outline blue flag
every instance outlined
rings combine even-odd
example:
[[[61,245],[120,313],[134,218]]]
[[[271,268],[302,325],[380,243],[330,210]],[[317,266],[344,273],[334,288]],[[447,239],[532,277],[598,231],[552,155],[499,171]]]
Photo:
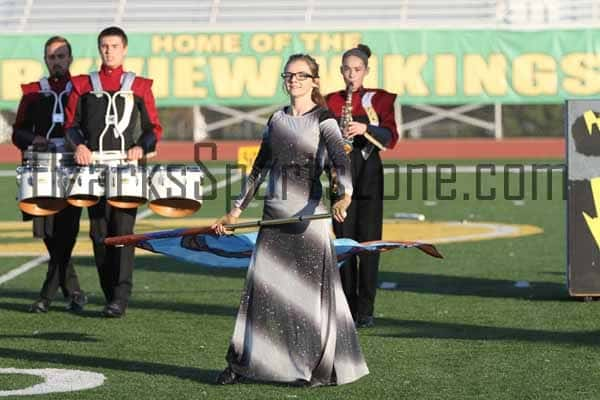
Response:
[[[156,253],[163,254],[176,259],[213,268],[248,268],[258,232],[217,236],[210,234],[201,234],[189,236],[152,239],[145,240],[137,244],[137,247]],[[434,257],[442,258],[441,254],[430,244],[414,242],[376,241],[359,243],[351,239],[343,238],[333,240],[339,265],[348,257],[363,252],[382,252],[402,248],[410,248],[415,247]]]

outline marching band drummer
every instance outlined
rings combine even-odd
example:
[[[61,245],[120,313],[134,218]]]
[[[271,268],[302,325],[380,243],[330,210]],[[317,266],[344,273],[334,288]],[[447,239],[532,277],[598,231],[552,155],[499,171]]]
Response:
[[[67,143],[75,149],[75,162],[80,165],[89,165],[92,161],[92,152],[100,149],[100,135],[105,132],[102,143],[103,150],[121,150],[121,140],[125,141],[124,147],[129,161],[139,160],[146,154],[153,151],[162,133],[154,98],[151,88],[152,81],[123,70],[123,64],[127,51],[128,38],[124,31],[117,27],[109,27],[100,32],[97,43],[102,62],[101,69],[88,75],[81,75],[73,78],[73,90],[69,98],[66,110]],[[100,202],[88,209],[90,221],[90,236],[93,242],[95,259],[101,286],[105,296],[106,304],[102,312],[103,316],[115,318],[123,316],[126,310],[131,292],[134,257],[134,247],[130,246],[118,248],[104,245],[103,240],[109,236],[133,234],[137,208],[122,209],[108,205],[104,196]],[[137,137],[136,120],[140,121],[141,135]],[[110,95],[110,102],[106,95],[99,94],[101,91]],[[124,91],[123,95],[115,95],[120,91]]]
[[[378,146],[365,138],[368,136],[376,140],[381,147],[393,148],[398,139],[394,114],[394,104],[396,95],[381,89],[368,89],[363,87],[363,80],[369,72],[368,60],[371,54],[370,48],[361,44],[356,47],[346,51],[342,57],[341,73],[347,88],[351,88],[351,95],[345,90],[334,92],[326,96],[327,106],[340,122],[343,117],[345,105],[351,109],[351,120],[344,128],[343,135],[353,143],[350,155],[354,191],[352,201],[347,211],[347,217],[343,222],[333,221],[334,230],[337,237],[351,238],[360,242],[381,239],[382,233],[383,203],[383,168]],[[379,261],[379,253],[358,256],[352,256],[340,269],[342,285],[357,327],[370,327],[374,325],[373,317]]]
[[[12,142],[23,152],[33,145],[35,151],[48,151],[51,143],[47,138],[63,138],[64,134],[63,124],[60,120],[64,118],[63,112],[55,113],[56,110],[62,110],[71,86],[69,68],[72,62],[71,46],[65,38],[58,36],[53,36],[46,41],[44,48],[44,59],[50,76],[22,86],[23,96],[19,104],[16,120],[13,127]],[[56,214],[44,217],[32,216],[23,212],[24,221],[33,219],[34,236],[43,238],[50,257],[47,273],[38,298],[30,307],[30,312],[43,313],[47,311],[60,286],[65,298],[69,300],[67,309],[74,312],[82,311],[87,299],[79,284],[78,277],[73,266],[71,255],[78,234],[81,209],[70,205]],[[43,93],[53,91],[56,97],[50,93]]]

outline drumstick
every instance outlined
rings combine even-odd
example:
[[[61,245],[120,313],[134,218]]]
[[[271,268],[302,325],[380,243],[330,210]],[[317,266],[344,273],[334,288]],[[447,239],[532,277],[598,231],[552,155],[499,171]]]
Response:
[[[201,234],[214,233],[214,230],[209,226],[194,228],[185,228],[161,231],[139,234],[135,234],[109,237],[104,240],[104,244],[108,246],[116,246],[120,247],[130,245],[136,245],[141,242],[148,240],[189,236]],[[331,218],[331,214],[327,213],[319,214],[301,216],[269,220],[259,220],[234,224],[223,225],[227,229],[232,230],[244,228],[279,225],[318,219],[326,219]]]
[[[127,155],[119,151],[110,151],[98,152],[94,151],[92,154],[92,161],[106,161],[123,160],[127,159]],[[157,154],[156,150],[143,155],[142,159],[147,159],[155,157]]]

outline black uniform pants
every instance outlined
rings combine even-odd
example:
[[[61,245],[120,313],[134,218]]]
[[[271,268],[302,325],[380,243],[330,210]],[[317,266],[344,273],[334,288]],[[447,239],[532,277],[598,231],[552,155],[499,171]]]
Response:
[[[359,149],[355,148],[350,154],[352,173],[353,191],[352,202],[347,211],[347,216],[343,224],[333,221],[334,231],[338,238],[350,238],[360,242],[376,240],[380,240],[382,235],[383,201],[383,167],[378,151],[374,150],[366,161],[364,160]],[[379,253],[351,256],[340,269],[341,281],[353,318],[358,319],[373,315],[375,298],[378,281]]]
[[[79,232],[79,225],[81,213],[81,208],[68,205],[65,209],[54,215],[46,217],[34,217],[33,222],[34,236],[43,238],[46,247],[50,257],[47,273],[40,292],[40,298],[50,302],[53,300],[59,287],[60,287],[65,298],[71,297],[74,292],[79,292],[80,288],[79,281],[72,262],[71,255],[73,249]]]
[[[123,209],[111,207],[103,197],[99,203],[92,207],[88,208],[90,223],[90,236],[92,240],[96,265],[101,286],[107,303],[118,303],[123,306],[127,306],[128,300],[131,293],[134,261],[134,246],[117,247],[104,245],[103,241],[107,237],[121,235],[132,234],[135,223],[137,208]]]

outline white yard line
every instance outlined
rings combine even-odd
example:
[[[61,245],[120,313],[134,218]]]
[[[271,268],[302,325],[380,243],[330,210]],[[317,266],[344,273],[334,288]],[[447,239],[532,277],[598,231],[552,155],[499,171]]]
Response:
[[[0,285],[11,280],[20,275],[38,266],[43,263],[47,262],[50,256],[44,255],[29,261],[5,274],[0,276]]]
[[[36,258],[27,262],[3,275],[0,276],[0,285],[11,280],[40,265],[48,261],[49,257],[48,255],[41,255]],[[241,180],[242,175],[238,173],[231,176],[230,179],[224,179],[218,182],[217,181],[216,190],[224,187],[228,184]],[[138,220],[144,219],[153,214],[153,213],[150,209],[146,209],[138,214],[137,219]],[[207,185],[203,187],[204,194],[208,195],[212,193],[212,185]],[[210,172],[218,174],[221,169]],[[0,173],[6,172],[8,171],[0,171]],[[225,169],[222,169],[224,174]],[[7,175],[0,175],[1,176],[9,176]]]

